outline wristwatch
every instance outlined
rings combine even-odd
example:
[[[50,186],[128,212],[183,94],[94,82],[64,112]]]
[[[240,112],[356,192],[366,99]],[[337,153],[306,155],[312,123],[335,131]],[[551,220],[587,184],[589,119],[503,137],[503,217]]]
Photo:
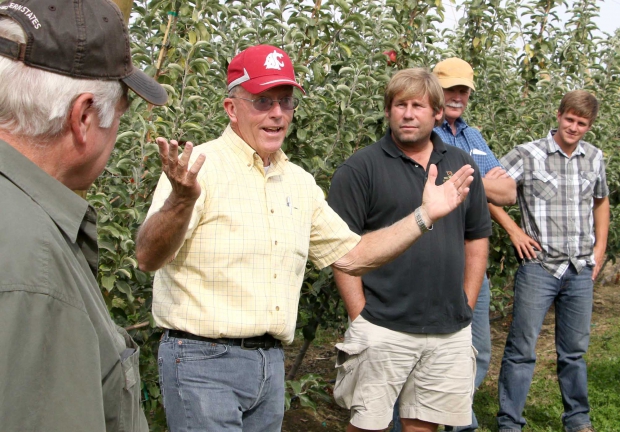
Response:
[[[414,212],[415,218],[418,226],[422,234],[429,231],[433,229],[433,224],[429,227],[427,226],[421,213],[421,207],[418,207]]]

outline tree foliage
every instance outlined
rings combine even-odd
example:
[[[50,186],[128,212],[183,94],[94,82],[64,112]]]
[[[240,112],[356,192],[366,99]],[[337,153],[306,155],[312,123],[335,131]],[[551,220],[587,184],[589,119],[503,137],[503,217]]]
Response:
[[[620,243],[619,151],[620,33],[600,34],[593,20],[599,9],[593,0],[577,0],[571,4],[563,0],[466,0],[461,5],[465,13],[456,29],[442,28],[445,10],[440,0],[282,0],[278,1],[198,0],[135,1],[130,27],[134,63],[159,79],[170,95],[168,106],[153,108],[135,97],[122,123],[115,150],[105,172],[89,192],[88,198],[99,211],[100,283],[111,314],[119,324],[129,326],[142,347],[142,368],[145,401],[155,431],[163,425],[155,355],[160,331],[154,327],[150,313],[152,287],[151,276],[137,269],[133,238],[145,217],[160,171],[155,136],[202,143],[220,135],[228,121],[222,106],[226,85],[226,69],[234,54],[253,44],[276,44],[291,55],[298,77],[308,94],[303,98],[283,148],[292,160],[313,174],[319,185],[327,192],[333,171],[356,150],[374,142],[384,134],[383,89],[395,70],[415,66],[431,67],[448,56],[459,56],[474,65],[478,90],[472,96],[465,120],[481,131],[498,158],[517,145],[546,135],[554,123],[559,100],[566,91],[582,87],[593,92],[601,102],[600,115],[586,139],[604,150],[613,216],[608,249],[610,257],[618,255]],[[302,290],[299,321],[305,339],[312,340],[317,327],[339,325],[346,318],[328,270],[318,271],[309,264]],[[494,297],[493,308],[503,309],[510,300],[509,283],[517,266],[508,237],[495,225],[489,267]],[[557,12],[567,6],[569,19],[560,23]],[[394,51],[397,61],[391,61],[384,51]],[[518,219],[518,211],[514,207],[508,212]]]

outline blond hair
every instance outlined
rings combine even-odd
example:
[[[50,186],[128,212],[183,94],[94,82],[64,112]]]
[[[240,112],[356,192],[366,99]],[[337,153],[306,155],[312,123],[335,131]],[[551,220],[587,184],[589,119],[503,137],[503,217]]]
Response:
[[[396,95],[406,99],[428,95],[429,102],[435,115],[443,110],[444,106],[444,92],[436,76],[425,68],[411,68],[397,72],[391,79],[386,88],[384,96],[384,106],[386,111],[389,111]],[[443,118],[437,123],[441,124]]]

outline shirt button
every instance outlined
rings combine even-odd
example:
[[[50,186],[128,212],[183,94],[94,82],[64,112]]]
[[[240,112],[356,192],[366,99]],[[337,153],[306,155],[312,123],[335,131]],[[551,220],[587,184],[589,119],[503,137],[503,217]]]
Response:
[[[271,209],[271,213],[274,213],[274,209]]]
[[[281,310],[280,309],[279,306],[276,306],[275,309],[277,311]]]
[[[221,338],[225,337],[224,336],[224,333],[220,333],[219,336]]]
[[[278,241],[273,242],[275,243],[276,246],[278,243]]]
[[[251,164],[249,163],[246,165],[249,167],[251,167]]]
[[[180,339],[178,342],[178,345],[182,345],[183,343]]]
[[[277,278],[277,274],[274,274],[274,279],[276,279]]]

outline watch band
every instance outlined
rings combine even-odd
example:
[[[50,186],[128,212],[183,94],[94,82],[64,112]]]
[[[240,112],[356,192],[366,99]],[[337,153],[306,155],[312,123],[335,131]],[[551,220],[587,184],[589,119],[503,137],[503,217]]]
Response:
[[[421,207],[419,207],[414,211],[414,215],[418,226],[422,234],[429,231],[433,229],[433,224],[429,227],[427,226],[421,213]]]

